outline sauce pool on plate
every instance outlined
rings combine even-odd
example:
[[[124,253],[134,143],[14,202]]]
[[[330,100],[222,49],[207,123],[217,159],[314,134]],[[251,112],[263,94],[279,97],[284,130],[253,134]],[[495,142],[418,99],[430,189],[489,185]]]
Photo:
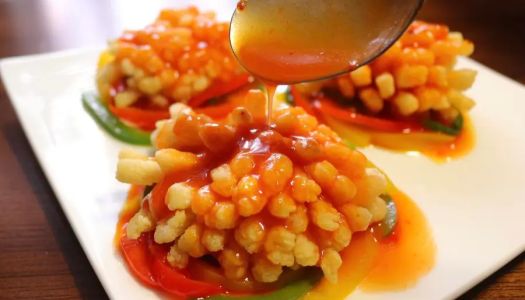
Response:
[[[393,233],[385,239],[376,238],[377,232],[368,231],[355,234],[350,245],[342,254],[343,264],[339,272],[339,281],[335,285],[323,280],[316,287],[306,294],[303,300],[321,300],[325,299],[338,300],[343,300],[357,288],[367,293],[402,290],[415,285],[419,279],[431,270],[435,262],[436,249],[430,228],[422,212],[408,196],[391,186],[389,192],[397,208],[397,223]]]

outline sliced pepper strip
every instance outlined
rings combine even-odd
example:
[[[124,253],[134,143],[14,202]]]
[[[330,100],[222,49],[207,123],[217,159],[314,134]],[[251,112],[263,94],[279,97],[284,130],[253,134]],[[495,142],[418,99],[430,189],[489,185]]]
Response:
[[[155,276],[156,280],[163,291],[182,297],[204,297],[219,294],[224,291],[220,285],[191,279],[187,277],[176,269],[171,267],[162,259],[156,258],[153,262],[152,269]]]
[[[86,110],[99,125],[108,133],[117,139],[124,142],[137,145],[150,145],[151,143],[149,133],[128,126],[123,123],[112,114],[95,93],[90,92],[88,93],[83,93],[82,98],[83,105]]]
[[[384,219],[380,223],[383,230],[383,237],[386,237],[390,235],[394,230],[397,223],[397,208],[395,203],[392,198],[389,194],[384,194],[380,196],[385,202],[387,208],[387,212]]]
[[[309,291],[313,288],[322,277],[322,273],[317,269],[313,269],[302,278],[285,286],[278,290],[265,294],[242,296],[216,295],[218,296],[207,297],[206,300],[278,300],[296,300],[300,299]]]
[[[178,175],[170,175],[166,176],[163,180],[155,185],[152,190],[148,199],[150,212],[155,219],[160,220],[165,218],[169,216],[172,212],[168,208],[164,200],[168,189],[172,184],[176,182],[184,179],[182,176],[177,174]]]
[[[325,113],[339,120],[358,125],[367,127],[378,130],[390,132],[406,132],[421,131],[425,129],[422,126],[416,123],[403,121],[395,121],[382,119],[363,115],[355,112],[350,109],[346,109],[335,104],[334,101],[324,97],[319,97],[318,99],[314,100],[313,107],[321,113]]]
[[[246,74],[242,74],[233,78],[229,81],[225,83],[216,83],[201,93],[189,100],[188,104],[192,107],[198,107],[202,105],[210,99],[222,96],[226,94],[234,91],[250,82],[250,75]]]
[[[127,107],[119,108],[113,105],[110,101],[109,106],[109,110],[115,115],[121,119],[125,120],[135,125],[139,128],[147,131],[151,131],[155,129],[155,125],[157,121],[170,118],[169,111],[152,110],[148,110],[132,107]]]
[[[427,119],[423,121],[423,125],[428,129],[434,131],[440,132],[445,134],[450,135],[456,136],[460,134],[462,130],[464,121],[463,118],[462,114],[459,114],[458,116],[451,125],[450,127],[441,123],[440,122],[429,119]]]
[[[143,283],[152,287],[159,287],[159,286],[150,268],[152,260],[150,254],[149,256],[147,239],[150,238],[150,234],[143,234],[140,238],[135,240],[131,239],[128,239],[124,233],[120,240],[120,248],[129,268],[136,277]]]
[[[202,114],[205,114],[212,118],[217,119],[221,119],[227,116],[231,111],[237,107],[235,104],[230,101],[227,100],[218,104],[201,107],[196,108],[195,111]]]
[[[126,238],[125,232],[121,238],[120,245],[123,255],[132,273],[142,282],[147,285],[161,290],[167,293],[180,297],[203,297],[218,294],[224,292],[224,288],[217,284],[194,280],[189,278],[180,271],[169,266],[166,261],[167,248],[155,244],[151,233],[145,233],[138,239],[134,240]]]

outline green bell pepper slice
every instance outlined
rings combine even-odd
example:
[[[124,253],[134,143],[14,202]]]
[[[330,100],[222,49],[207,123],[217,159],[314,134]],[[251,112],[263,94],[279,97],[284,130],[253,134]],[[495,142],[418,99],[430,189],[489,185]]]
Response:
[[[387,212],[385,217],[381,222],[381,227],[383,230],[383,237],[387,237],[388,236],[393,232],[396,225],[398,216],[397,215],[397,209],[394,201],[393,201],[391,196],[387,194],[384,194],[380,196],[385,202],[387,207]]]
[[[460,113],[450,126],[447,126],[439,122],[429,119],[427,119],[423,121],[423,125],[425,128],[430,130],[440,132],[449,135],[458,136],[461,132],[463,127],[464,121],[462,114]]]
[[[147,146],[151,145],[150,137],[150,133],[130,127],[122,122],[112,114],[106,106],[101,102],[99,96],[92,92],[87,92],[82,94],[82,102],[84,108],[96,122],[99,125],[109,134],[119,140],[130,144]]]

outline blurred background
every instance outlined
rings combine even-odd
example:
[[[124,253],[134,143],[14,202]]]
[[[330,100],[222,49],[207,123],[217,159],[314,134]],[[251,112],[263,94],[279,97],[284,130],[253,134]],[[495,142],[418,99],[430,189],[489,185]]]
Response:
[[[0,178],[0,189],[4,195],[0,199],[0,205],[4,213],[0,219],[0,299],[103,299],[107,297],[81,249],[41,170],[36,161],[8,100],[4,89],[0,84],[0,127],[6,139],[0,137],[0,157],[11,156],[10,146],[19,158],[17,163],[13,157],[0,167],[12,170],[10,178]],[[125,29],[139,28],[152,21],[162,7],[183,7],[190,1],[182,0],[163,1],[154,0],[0,0],[0,58],[54,51],[72,48],[103,46],[108,40],[116,37]],[[446,24],[454,31],[460,31],[477,46],[472,58],[524,84],[525,81],[525,0],[427,0],[419,15],[419,19]],[[523,254],[507,266],[462,297],[465,299],[523,299],[525,287],[525,266]],[[233,9],[234,1],[209,0],[207,4],[219,12],[219,18],[228,19]]]
[[[109,39],[116,37],[125,28],[138,28],[152,21],[160,9],[169,6],[173,7],[186,5],[189,1],[137,0],[0,0],[0,57],[29,54],[72,48],[101,45]],[[473,58],[498,71],[525,84],[525,60],[522,55],[525,51],[525,2],[521,0],[427,0],[418,17],[419,19],[448,24],[452,30],[461,31],[465,37],[474,41],[476,48]],[[218,11],[221,18],[228,19],[232,10],[231,1],[203,1]]]

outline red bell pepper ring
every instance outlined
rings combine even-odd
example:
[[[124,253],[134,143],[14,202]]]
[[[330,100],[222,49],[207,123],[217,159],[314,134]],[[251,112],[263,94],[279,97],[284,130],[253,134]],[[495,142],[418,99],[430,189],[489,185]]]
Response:
[[[202,114],[205,114],[212,118],[217,119],[221,119],[226,117],[231,111],[237,107],[235,104],[228,101],[215,105],[212,105],[196,108],[195,111]]]
[[[424,129],[421,125],[414,122],[389,120],[367,116],[358,113],[349,108],[343,108],[334,103],[334,101],[324,97],[320,97],[314,101],[313,106],[319,113],[323,113],[342,121],[382,131],[391,132],[404,132],[423,131]]]
[[[113,103],[110,103],[109,106],[110,111],[119,118],[123,120],[127,121],[133,124],[139,128],[147,131],[151,131],[155,129],[155,125],[157,121],[170,118],[169,111],[151,110],[147,110],[138,108],[130,107],[117,108]]]
[[[170,175],[166,177],[160,182],[155,185],[151,191],[151,195],[148,200],[149,204],[149,208],[152,215],[156,220],[161,220],[169,216],[172,212],[168,208],[165,202],[165,196],[169,187],[174,183],[183,180],[183,178],[180,174],[178,175]]]
[[[151,233],[144,233],[140,238],[135,240],[129,239],[124,234],[120,241],[120,246],[124,257],[132,273],[142,282],[147,285],[158,289],[172,295],[184,298],[189,297],[205,297],[222,293],[225,290],[218,284],[194,280],[187,277],[183,272],[168,265],[166,261],[167,248],[160,245],[155,244]]]
[[[234,77],[229,81],[224,83],[220,82],[215,83],[201,93],[189,100],[188,105],[192,107],[199,107],[212,98],[219,97],[234,91],[245,85],[249,83],[251,78],[249,74],[242,74]]]
[[[143,234],[140,238],[135,240],[127,238],[124,233],[120,240],[120,248],[129,268],[138,279],[145,284],[152,287],[159,287],[159,286],[152,272],[150,267],[152,260],[148,250],[148,244],[147,239],[151,238],[149,234]]]
[[[156,279],[162,290],[170,294],[171,294],[183,297],[203,297],[215,295],[222,293],[225,290],[219,285],[201,281],[193,280],[187,277],[176,269],[169,266],[163,259],[158,258],[153,261],[152,269]]]

